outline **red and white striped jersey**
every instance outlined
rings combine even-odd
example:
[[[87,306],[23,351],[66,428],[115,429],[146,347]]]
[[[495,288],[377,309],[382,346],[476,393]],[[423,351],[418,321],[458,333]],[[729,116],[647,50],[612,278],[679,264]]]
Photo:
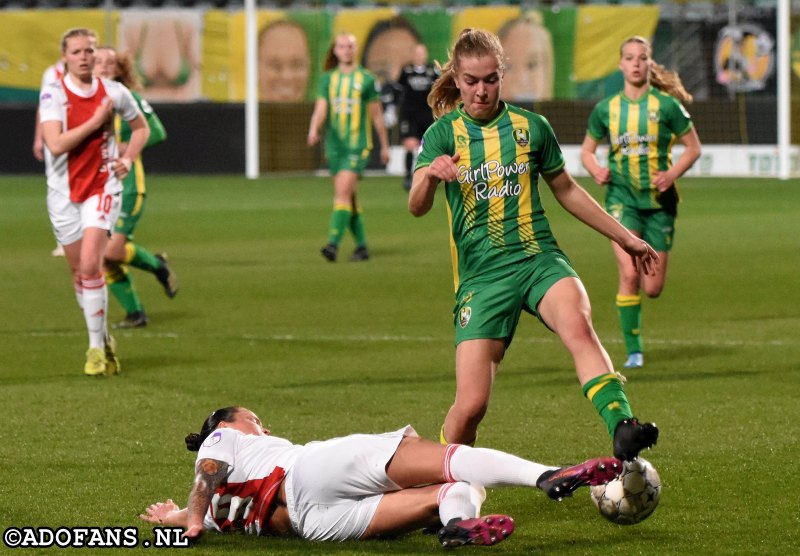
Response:
[[[122,190],[122,184],[111,171],[110,162],[118,156],[113,123],[111,118],[106,125],[92,133],[80,144],[68,152],[56,157],[45,147],[45,161],[48,186],[70,197],[73,202],[79,203],[100,192],[112,194]],[[41,122],[56,120],[61,122],[63,131],[75,128],[88,120],[106,97],[110,98],[116,112],[127,121],[135,119],[139,113],[138,107],[129,90],[117,81],[94,78],[89,91],[83,91],[73,84],[69,76],[65,76],[61,80],[49,83],[41,90],[39,112]]]
[[[225,531],[233,529],[256,535],[262,534],[262,529],[270,517],[270,506],[278,492],[282,480],[304,447],[278,437],[247,435],[230,428],[216,429],[205,441],[198,452],[197,460],[213,459],[225,462],[230,466],[229,476],[216,491],[204,520],[204,528]]]

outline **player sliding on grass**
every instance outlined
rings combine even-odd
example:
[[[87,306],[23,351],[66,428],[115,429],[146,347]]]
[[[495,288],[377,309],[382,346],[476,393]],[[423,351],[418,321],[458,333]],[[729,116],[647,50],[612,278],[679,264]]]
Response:
[[[438,186],[443,181],[448,211],[456,294],[456,395],[442,428],[442,442],[473,443],[488,405],[495,374],[512,340],[522,311],[534,314],[559,337],[572,356],[584,395],[591,401],[607,426],[617,458],[627,460],[656,443],[659,430],[651,423],[640,423],[634,418],[621,381],[592,326],[590,300],[576,272],[554,238],[539,195],[538,180],[540,174],[560,204],[575,217],[618,244],[636,268],[650,275],[659,257],[650,245],[615,221],[566,171],[564,157],[550,125],[541,115],[501,102],[505,55],[497,37],[487,31],[468,29],[462,31],[428,99],[437,121],[426,131],[409,195],[409,211],[418,217],[430,212]]]
[[[479,515],[487,487],[514,486],[538,487],[554,500],[571,495],[578,487],[606,483],[619,475],[623,464],[615,458],[595,458],[575,466],[558,468],[535,463],[500,451],[457,445],[442,445],[419,437],[410,425],[386,434],[358,434],[301,445],[270,435],[254,412],[242,407],[228,407],[215,411],[204,421],[201,432],[186,436],[187,449],[198,452],[195,479],[186,508],[181,509],[171,500],[150,505],[141,518],[151,523],[184,527],[187,538],[196,539],[206,530],[239,531],[262,536],[294,536],[317,541],[338,541],[377,538],[396,535],[426,527],[437,527],[439,542],[448,548],[465,544],[493,545],[508,537],[515,529],[515,521],[507,515]]]

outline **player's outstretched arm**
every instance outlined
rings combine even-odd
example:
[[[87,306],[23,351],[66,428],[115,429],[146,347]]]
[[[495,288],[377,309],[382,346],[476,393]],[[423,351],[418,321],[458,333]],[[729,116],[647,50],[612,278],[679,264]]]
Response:
[[[152,504],[146,508],[145,513],[138,515],[143,520],[155,524],[187,528],[188,514],[187,508],[182,509],[170,499],[163,502],[157,502]]]
[[[211,502],[212,497],[217,487],[223,482],[229,471],[228,463],[213,459],[204,458],[199,460],[196,465],[196,471],[194,483],[187,505],[187,519],[185,537],[192,539],[197,539],[202,535],[204,518]]]
[[[566,210],[581,221],[618,244],[630,255],[636,268],[649,275],[655,272],[655,266],[658,262],[658,256],[654,249],[646,242],[633,234],[607,213],[571,176],[565,169],[553,174],[543,175],[557,200]]]

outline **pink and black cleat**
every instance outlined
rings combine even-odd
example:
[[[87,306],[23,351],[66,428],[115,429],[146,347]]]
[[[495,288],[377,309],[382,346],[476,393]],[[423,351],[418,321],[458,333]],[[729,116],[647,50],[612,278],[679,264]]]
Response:
[[[616,458],[608,457],[598,457],[573,466],[566,467],[546,472],[538,479],[537,486],[551,498],[555,500],[560,500],[565,497],[570,497],[577,488],[584,486],[594,486],[607,483],[619,476],[623,470],[622,462]]]
[[[515,529],[515,522],[511,516],[496,514],[468,519],[461,519],[455,518],[439,530],[438,539],[444,548],[453,548],[469,544],[489,546],[499,543],[511,535]]]

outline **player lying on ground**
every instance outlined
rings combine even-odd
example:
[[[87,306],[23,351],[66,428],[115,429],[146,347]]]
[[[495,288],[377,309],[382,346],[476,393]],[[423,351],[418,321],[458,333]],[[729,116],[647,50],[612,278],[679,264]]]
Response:
[[[469,544],[491,545],[501,541],[514,531],[515,521],[507,515],[479,516],[486,493],[484,487],[517,486],[538,487],[553,499],[562,499],[581,486],[603,484],[620,475],[622,462],[612,457],[595,458],[578,465],[562,468],[543,465],[495,450],[453,444],[443,445],[419,437],[410,425],[386,434],[357,434],[301,445],[270,435],[254,412],[242,407],[228,407],[215,411],[205,420],[201,432],[186,436],[187,449],[198,452],[195,479],[186,508],[181,509],[171,499],[150,505],[140,517],[151,523],[184,527],[186,538],[197,539],[206,529],[224,532],[239,530],[256,535],[297,536],[310,540],[334,540],[369,539],[396,535],[427,527],[439,527],[438,538],[445,547]]]

